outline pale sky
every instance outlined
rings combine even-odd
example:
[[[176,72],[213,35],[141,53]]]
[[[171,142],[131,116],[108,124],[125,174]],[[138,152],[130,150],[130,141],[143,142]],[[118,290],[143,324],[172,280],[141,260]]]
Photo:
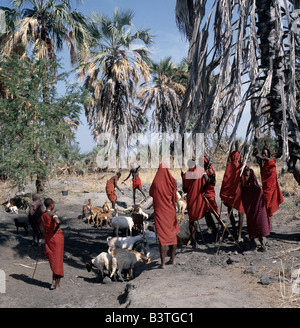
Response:
[[[133,22],[136,28],[141,28],[150,29],[150,33],[155,36],[153,46],[150,47],[151,57],[154,61],[158,61],[163,58],[171,56],[174,63],[178,63],[187,56],[188,50],[188,43],[179,32],[175,20],[175,12],[176,0],[88,0],[74,1],[70,2],[73,4],[72,9],[76,9],[89,17],[92,12],[99,12],[111,17],[114,9],[117,7],[124,10],[131,9],[135,15]],[[83,110],[80,118],[82,123],[79,128],[76,134],[76,139],[79,144],[82,153],[90,151],[96,146],[91,133]],[[71,69],[67,45],[64,50],[57,55],[62,59],[63,70],[70,71]],[[249,117],[246,112],[237,135],[243,135],[245,131]],[[11,0],[0,0],[0,6],[9,6]]]

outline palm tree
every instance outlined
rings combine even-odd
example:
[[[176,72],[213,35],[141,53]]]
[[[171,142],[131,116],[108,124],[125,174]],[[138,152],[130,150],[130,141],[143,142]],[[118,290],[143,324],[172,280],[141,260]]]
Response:
[[[148,81],[150,74],[150,70],[145,60],[147,56],[147,51],[146,47],[151,44],[153,39],[148,30],[142,29],[136,30],[132,23],[134,16],[132,11],[121,11],[116,7],[112,18],[96,13],[92,14],[92,19],[94,26],[98,31],[99,37],[97,44],[91,50],[89,56],[79,67],[78,75],[81,79],[85,78],[84,86],[90,92],[92,99],[90,105],[85,108],[88,122],[93,129],[93,133],[95,138],[102,132],[111,133],[118,139],[120,125],[127,125],[129,133],[138,132],[143,121],[142,116],[142,112],[136,106],[134,102],[136,97],[136,89],[142,79]]]
[[[10,56],[12,52],[16,52],[16,48],[23,50],[23,54],[26,56],[25,50],[31,44],[38,59],[43,58],[53,59],[56,58],[56,51],[63,48],[64,43],[67,43],[70,51],[71,63],[73,66],[77,61],[78,57],[80,58],[86,54],[89,45],[88,42],[92,42],[92,37],[93,33],[88,20],[85,16],[76,10],[71,11],[70,0],[12,0],[12,8],[0,7],[6,14],[8,30],[0,39],[0,51],[3,56]]]
[[[262,117],[270,117],[269,121],[276,135],[282,150],[282,161],[288,163],[289,171],[293,173],[296,180],[300,183],[300,112],[295,100],[298,93],[296,78],[296,51],[298,46],[295,40],[295,35],[291,28],[293,19],[290,12],[299,7],[300,1],[255,0],[237,1],[223,1],[217,0],[213,2],[194,0],[177,0],[176,7],[176,18],[179,29],[189,40],[190,45],[188,61],[191,65],[191,71],[184,102],[181,111],[183,130],[191,114],[197,117],[193,132],[206,132],[211,126],[220,139],[227,123],[235,113],[236,119],[230,139],[232,144],[246,104],[250,104],[251,118],[248,127],[246,137],[255,141],[258,136]],[[210,78],[214,73],[217,77],[209,90],[208,86]],[[191,97],[191,106],[187,106],[187,101]]]
[[[184,60],[179,67],[172,62],[171,57],[166,58],[157,63],[151,61],[149,66],[151,70],[152,80],[142,84],[137,97],[140,99],[140,106],[146,111],[154,106],[154,110],[152,116],[152,121],[149,127],[156,131],[164,133],[168,131],[174,132],[178,129],[180,122],[180,110],[182,103],[183,97],[185,93],[188,74],[188,66]]]

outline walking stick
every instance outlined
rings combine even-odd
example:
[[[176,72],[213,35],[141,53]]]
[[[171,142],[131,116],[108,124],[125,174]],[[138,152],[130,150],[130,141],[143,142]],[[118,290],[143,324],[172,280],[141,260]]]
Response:
[[[295,213],[300,214],[300,212],[295,208],[287,202],[285,200],[284,203],[288,205],[294,212]]]
[[[225,228],[224,230],[225,232],[225,229],[227,230],[230,235],[233,239],[235,243],[238,247],[239,249],[240,247],[235,239],[232,235],[227,227],[227,226],[223,221],[220,216],[214,209],[211,205],[209,201],[208,200],[204,194],[203,196],[204,198],[211,208],[216,216],[217,216],[224,228]],[[223,234],[222,237],[223,239]]]
[[[32,279],[34,279],[34,277],[37,267],[40,256],[41,246],[40,244],[38,247],[38,253],[36,262],[34,272],[33,271]]]

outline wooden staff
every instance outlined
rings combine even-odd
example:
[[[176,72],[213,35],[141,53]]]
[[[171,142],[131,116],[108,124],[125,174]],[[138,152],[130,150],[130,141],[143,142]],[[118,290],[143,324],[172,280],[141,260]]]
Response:
[[[227,230],[230,235],[233,239],[235,243],[238,247],[239,249],[240,247],[235,239],[232,235],[227,227],[227,226],[223,221],[220,216],[214,209],[204,194],[203,196],[204,198],[211,208],[216,216],[217,216],[224,228],[225,228],[224,230],[225,232],[225,229]],[[223,234],[222,237],[223,239]]]
[[[32,279],[34,279],[34,277],[37,267],[40,256],[41,246],[40,244],[38,247],[38,253],[36,262],[34,272],[33,271]]]

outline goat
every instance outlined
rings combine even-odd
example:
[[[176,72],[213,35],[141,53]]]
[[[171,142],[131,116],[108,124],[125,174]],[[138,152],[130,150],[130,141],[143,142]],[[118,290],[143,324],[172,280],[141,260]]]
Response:
[[[19,234],[19,228],[24,228],[25,230],[25,234],[28,235],[28,224],[25,222],[21,222],[17,219],[14,219],[15,225],[17,229],[17,234]]]
[[[88,199],[88,204],[84,205],[83,206],[82,210],[81,219],[83,219],[83,217],[87,217],[88,216],[88,212],[89,214],[92,207],[91,199]]]
[[[134,224],[134,228],[139,232],[144,232],[145,228],[144,220],[144,216],[141,214],[133,212],[131,215],[131,217],[133,221]]]
[[[180,232],[177,235],[177,244],[180,245],[190,245],[191,241],[191,234],[189,225],[189,221],[185,222],[178,228],[180,228]],[[193,223],[195,227],[197,232],[200,232],[198,223],[199,222],[195,221]]]
[[[104,275],[104,269],[106,269],[109,273],[110,275],[111,271],[112,263],[112,258],[111,254],[105,252],[101,252],[97,257],[86,262],[86,268],[89,273],[94,265],[98,270],[98,274],[101,273],[101,281],[103,281]]]
[[[114,230],[116,236],[118,236],[120,228],[121,229],[126,229],[126,236],[128,236],[128,229],[130,233],[130,236],[132,236],[132,229],[134,225],[133,219],[130,217],[120,216],[116,216],[111,219],[111,224]]]
[[[116,279],[116,271],[123,283],[125,281],[124,280],[121,273],[123,269],[126,269],[130,271],[130,278],[128,279],[133,279],[134,273],[133,274],[134,266],[137,262],[142,262],[142,261],[146,264],[151,263],[149,252],[146,256],[138,252],[132,250],[122,249],[115,249],[112,253],[112,271],[110,277],[111,279],[113,276],[115,281]]]
[[[143,241],[145,245],[145,241],[146,242],[144,235],[140,234],[141,235],[126,237],[108,237],[107,239],[107,243],[109,247],[108,252],[109,253],[118,248],[131,250],[134,249],[135,246],[138,241]]]
[[[180,227],[180,231],[177,235],[177,244],[180,245],[185,245],[185,244],[189,245],[191,242],[191,235],[189,226],[189,222],[184,222]]]
[[[144,219],[148,219],[148,214],[147,214],[144,212],[143,211],[141,207],[142,206],[137,205],[133,205],[133,212],[138,214],[142,215]]]
[[[11,198],[11,200],[6,202],[2,204],[4,207],[6,212],[8,212],[14,214],[18,214],[18,208],[15,204],[13,200]]]
[[[184,215],[185,214],[181,212],[177,214],[176,217],[178,224],[180,224],[182,220],[185,222],[186,222]]]
[[[106,200],[102,207],[103,211],[103,213],[110,213],[111,211],[111,209],[109,204]]]
[[[105,213],[98,212],[96,215],[96,219],[95,219],[97,227],[98,228],[99,224],[101,229],[102,227],[103,221],[106,220],[106,227],[107,227],[109,223],[109,219],[112,214],[111,212]]]
[[[182,197],[185,197],[183,196],[177,191],[177,197],[176,201],[177,205],[177,211],[180,213],[184,213],[185,209],[186,211],[187,204],[186,200]]]
[[[102,210],[99,208],[91,207],[90,212],[91,213],[89,217],[88,218],[88,224],[90,223],[90,219],[92,219],[93,223],[96,224],[95,218],[96,218],[99,213],[102,213]]]
[[[9,208],[10,212],[10,213],[14,214],[18,214],[18,210],[17,206],[12,206]]]

